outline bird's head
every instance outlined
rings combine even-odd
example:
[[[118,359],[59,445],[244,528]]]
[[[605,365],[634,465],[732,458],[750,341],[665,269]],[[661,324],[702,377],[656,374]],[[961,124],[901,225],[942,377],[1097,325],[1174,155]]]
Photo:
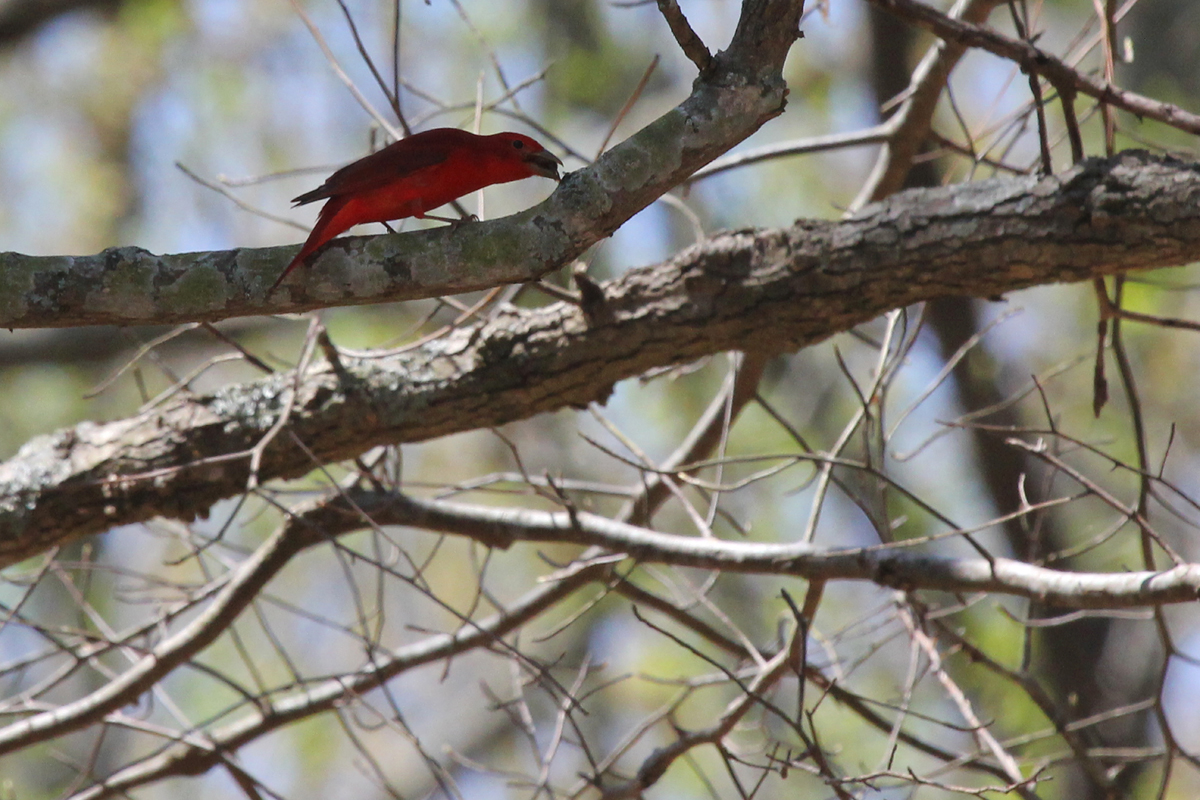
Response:
[[[563,166],[561,160],[535,140],[525,135],[514,133],[504,133],[496,135],[510,156],[514,155],[528,170],[530,175],[536,175],[550,178],[558,181],[562,180],[559,169]]]

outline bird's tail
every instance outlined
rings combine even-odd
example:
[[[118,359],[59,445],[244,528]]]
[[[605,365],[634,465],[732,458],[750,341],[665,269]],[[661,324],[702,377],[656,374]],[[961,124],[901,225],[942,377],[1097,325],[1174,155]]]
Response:
[[[302,264],[327,242],[352,226],[354,221],[348,223],[338,217],[345,203],[339,198],[333,198],[322,208],[317,221],[305,243],[268,291],[268,298],[294,269]]]

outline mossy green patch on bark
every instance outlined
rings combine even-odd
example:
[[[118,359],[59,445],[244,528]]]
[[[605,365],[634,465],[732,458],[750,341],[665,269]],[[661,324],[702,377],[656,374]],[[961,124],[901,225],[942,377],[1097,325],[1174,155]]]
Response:
[[[213,265],[200,263],[188,268],[177,281],[162,289],[160,302],[167,301],[172,309],[177,312],[200,311],[224,306],[230,296],[228,280],[224,274]]]
[[[262,248],[242,248],[237,251],[234,262],[235,271],[251,279],[256,279],[263,291],[270,287],[298,250],[298,246],[289,245],[280,247]]]
[[[160,265],[160,258],[137,248],[115,248],[104,251],[104,269],[97,284],[88,291],[85,304],[90,311],[111,313],[127,318],[151,318],[159,310],[154,302],[154,277]]]
[[[0,254],[0,262],[3,266],[4,281],[0,281],[0,326],[21,319],[32,305],[44,305],[47,298],[39,298],[34,296],[38,275],[47,276],[54,274],[69,272],[73,261],[72,257],[34,257],[12,252]]]

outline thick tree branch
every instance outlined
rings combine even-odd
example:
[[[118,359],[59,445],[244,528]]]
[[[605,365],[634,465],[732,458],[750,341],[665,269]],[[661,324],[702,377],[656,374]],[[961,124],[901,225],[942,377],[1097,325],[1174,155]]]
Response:
[[[689,98],[587,167],[568,175],[549,199],[531,210],[499,220],[407,234],[342,238],[268,299],[265,293],[296,250],[295,246],[157,256],[137,247],[112,248],[97,255],[37,257],[0,252],[0,327],[17,328],[214,321],[230,317],[442,296],[535,279],[567,263],[700,168],[741,141],[783,110],[787,91],[781,72],[788,50],[797,37],[803,0],[745,0],[739,25],[729,48],[712,59],[711,69],[697,81]]]
[[[790,229],[725,233],[656,267],[632,271],[604,286],[604,313],[589,320],[579,308],[561,303],[530,311],[514,310],[473,328],[457,330],[414,351],[386,358],[344,358],[341,371],[322,364],[196,397],[179,397],[145,415],[103,424],[87,423],[33,440],[0,469],[0,563],[8,564],[81,536],[159,516],[192,519],[220,499],[240,494],[247,485],[251,452],[289,409],[287,428],[263,450],[257,481],[301,476],[315,466],[308,452],[324,463],[353,457],[377,445],[417,441],[531,417],[539,413],[604,399],[616,382],[658,367],[733,349],[769,355],[813,344],[891,309],[947,295],[990,297],[1037,284],[1086,280],[1103,274],[1184,264],[1200,258],[1200,166],[1132,151],[1108,160],[1090,160],[1059,176],[994,179],[961,186],[903,192],[842,222],[800,222]]]

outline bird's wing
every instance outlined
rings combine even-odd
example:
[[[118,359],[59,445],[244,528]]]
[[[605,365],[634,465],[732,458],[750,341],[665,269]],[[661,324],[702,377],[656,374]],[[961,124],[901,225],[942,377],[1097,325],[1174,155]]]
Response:
[[[301,205],[332,197],[369,191],[406,177],[422,169],[441,163],[448,158],[450,148],[443,143],[413,137],[401,140],[344,167],[335,172],[319,187],[292,199],[294,204]]]

